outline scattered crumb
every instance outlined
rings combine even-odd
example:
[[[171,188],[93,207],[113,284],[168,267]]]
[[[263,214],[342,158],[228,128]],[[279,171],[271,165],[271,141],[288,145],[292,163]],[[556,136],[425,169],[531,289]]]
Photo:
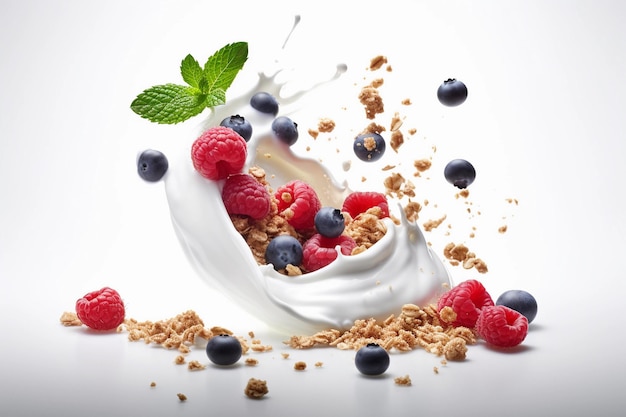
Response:
[[[439,370],[437,366],[435,366],[433,367],[433,371],[435,374],[439,374]]]
[[[480,273],[485,273],[489,271],[485,262],[479,258],[464,245],[460,244],[449,243],[445,247],[443,252],[445,257],[454,265],[462,265],[464,269],[468,269],[475,268]]]
[[[174,362],[175,364],[180,365],[187,363],[184,357],[185,356],[179,355],[175,358]]]
[[[415,176],[419,176],[422,172],[426,171],[431,168],[433,162],[429,159],[424,158],[424,159],[415,160],[413,164],[417,171],[415,175]]]
[[[397,130],[393,130],[391,135],[390,144],[391,148],[396,152],[398,152],[398,150],[403,143],[404,145],[404,137],[401,131]]]
[[[75,312],[65,312],[61,314],[60,320],[61,324],[67,327],[72,326],[80,326],[83,324],[80,320]]]
[[[156,387],[156,382],[152,381],[150,384],[150,387]]]
[[[303,371],[305,370],[307,366],[305,362],[301,361],[299,361],[294,364],[294,369],[299,371]]]
[[[466,340],[460,337],[454,337],[448,341],[444,347],[444,355],[447,360],[460,361],[465,360],[467,351]]]
[[[249,398],[255,399],[259,399],[266,395],[269,392],[266,381],[254,378],[250,378],[244,390],[245,395]]]
[[[436,228],[443,223],[447,216],[445,215],[438,219],[433,219],[429,220],[423,224],[423,226],[424,230],[429,232]]]
[[[498,232],[502,234],[506,232],[508,230],[508,226],[506,225],[504,225],[498,228]]]
[[[202,364],[198,361],[197,360],[193,360],[188,363],[188,370],[193,371],[202,370],[206,368],[206,366]]]
[[[290,355],[290,354],[286,352],[282,352],[284,353],[281,353],[281,355],[284,359],[288,359]]]
[[[375,56],[377,57],[372,58],[370,62],[369,69],[372,71],[380,69],[383,65],[387,64],[388,61],[386,57],[381,55]]]
[[[318,131],[321,132],[328,133],[333,131],[336,125],[334,121],[331,119],[327,118],[323,118],[319,120],[318,125]]]
[[[315,363],[314,366],[318,368],[323,367],[323,362],[319,361]]]
[[[308,133],[313,139],[317,139],[317,138],[319,135],[319,131],[318,131],[314,129],[308,129]]]
[[[245,365],[250,366],[255,366],[257,365],[259,361],[255,358],[246,358],[245,363]]]
[[[183,402],[187,400],[187,399],[186,395],[182,394],[183,393],[178,393],[177,395],[180,401]]]
[[[359,95],[360,102],[364,105],[366,117],[369,119],[374,119],[377,114],[384,112],[384,106],[382,98],[379,93],[376,87],[370,85],[363,87]]]
[[[410,386],[413,384],[409,375],[406,375],[404,376],[394,378],[394,380],[395,384],[403,386]]]

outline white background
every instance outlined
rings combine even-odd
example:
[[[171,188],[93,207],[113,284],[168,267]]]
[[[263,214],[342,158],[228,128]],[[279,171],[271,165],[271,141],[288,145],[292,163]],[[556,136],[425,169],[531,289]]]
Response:
[[[622,415],[624,406],[625,337],[622,330],[624,225],[622,204],[625,116],[626,31],[622,22],[626,9],[621,1],[455,1],[317,2],[299,7],[290,2],[138,1],[0,1],[0,290],[1,300],[0,411],[3,416],[84,415],[356,415]],[[523,288],[534,294],[541,308],[523,346],[510,352],[495,351],[482,344],[470,347],[467,361],[440,366],[438,357],[422,351],[392,355],[392,365],[384,378],[360,377],[353,364],[354,352],[331,349],[293,351],[280,344],[286,335],[278,335],[212,290],[192,272],[173,234],[162,184],[147,184],[136,177],[135,154],[148,147],[168,151],[197,131],[197,120],[174,126],[155,126],[131,113],[128,105],[137,93],[150,85],[179,80],[178,65],[187,52],[202,61],[225,43],[242,40],[251,42],[250,70],[281,44],[295,13],[303,15],[302,23],[291,41],[294,55],[312,69],[344,61],[363,69],[375,54],[387,54],[394,69],[394,81],[415,104],[406,112],[422,137],[437,146],[430,185],[437,181],[442,207],[458,214],[464,203],[453,198],[454,189],[440,179],[442,166],[452,157],[465,157],[475,163],[480,176],[471,188],[471,200],[483,214],[466,220],[478,230],[474,240],[462,226],[431,236],[435,250],[451,240],[464,240],[491,268],[485,275],[449,267],[456,281],[478,277],[494,297],[509,288]],[[244,336],[251,330],[274,351],[255,355],[260,365],[190,372],[171,363],[177,353],[126,341],[126,334],[96,334],[83,328],[63,328],[58,319],[83,294],[106,285],[119,289],[126,302],[128,316],[143,320],[162,320],[189,309],[197,310],[207,326],[222,325]],[[448,76],[466,81],[471,95],[462,107],[447,110],[436,101],[435,88]],[[266,378],[271,393],[262,401],[251,401],[242,394],[249,377]],[[410,374],[412,387],[396,387],[392,378]],[[305,373],[292,370],[296,359],[310,364]],[[505,235],[494,232],[502,220],[510,226]],[[508,196],[519,199],[518,207],[503,203]],[[208,362],[201,349],[189,357]],[[184,404],[177,400],[178,391],[190,397]],[[327,97],[317,104],[322,108],[336,97]]]

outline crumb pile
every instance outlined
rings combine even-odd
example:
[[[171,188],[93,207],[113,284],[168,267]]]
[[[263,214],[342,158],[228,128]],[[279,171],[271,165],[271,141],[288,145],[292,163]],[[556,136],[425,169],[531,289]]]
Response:
[[[464,327],[454,327],[445,323],[454,321],[452,309],[447,307],[438,312],[436,305],[430,305],[424,308],[411,304],[407,304],[402,307],[401,313],[397,316],[392,315],[381,323],[372,318],[355,321],[353,327],[343,333],[334,329],[322,331],[310,336],[292,336],[290,340],[286,342],[290,347],[297,349],[304,349],[319,346],[329,346],[341,349],[352,349],[356,350],[370,343],[375,343],[387,350],[409,351],[416,348],[421,348],[438,356],[443,356],[448,360],[462,360],[466,358],[467,344],[476,344],[476,337],[471,329]]]

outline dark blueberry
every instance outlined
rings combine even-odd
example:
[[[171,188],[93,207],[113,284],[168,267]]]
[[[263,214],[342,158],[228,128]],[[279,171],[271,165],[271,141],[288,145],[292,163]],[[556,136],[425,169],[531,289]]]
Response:
[[[168,169],[168,161],[165,155],[161,152],[156,150],[149,149],[142,152],[138,157],[137,164],[138,175],[146,181],[152,182],[156,182],[162,179]]]
[[[268,245],[266,249],[265,256],[266,262],[273,265],[275,270],[280,270],[285,268],[289,264],[296,266],[300,265],[302,263],[303,251],[301,243],[295,238],[289,235],[280,235],[273,238]]]
[[[279,108],[278,102],[275,97],[270,94],[266,92],[258,92],[251,97],[250,104],[251,106],[258,111],[263,113],[275,115],[278,114]]]
[[[356,137],[353,147],[355,155],[362,161],[371,162],[376,161],[382,157],[385,151],[386,145],[384,138],[380,134],[374,133],[364,133],[366,134],[361,134]]]
[[[357,351],[355,358],[355,365],[360,372],[365,375],[381,375],[388,369],[390,362],[390,358],[388,352],[383,348],[377,344],[373,343],[369,343]]]
[[[220,126],[228,127],[232,129],[236,132],[247,142],[249,141],[252,135],[252,127],[249,121],[246,120],[243,116],[237,115],[233,115],[222,120]]]
[[[284,116],[280,116],[275,119],[272,123],[272,130],[275,136],[281,141],[285,143],[290,146],[294,144],[297,141],[298,137],[297,123],[296,123],[288,117]]]
[[[214,363],[218,365],[226,366],[235,364],[239,360],[242,355],[242,346],[238,339],[228,334],[220,334],[209,339],[206,348],[206,352],[209,359]]]
[[[533,321],[536,316],[538,309],[537,300],[529,293],[522,290],[509,290],[500,295],[496,301],[496,305],[502,305],[517,311],[526,317],[529,323]]]
[[[345,220],[343,215],[340,210],[332,207],[322,207],[315,215],[314,221],[317,232],[326,237],[335,238],[341,235],[345,228]]]
[[[449,162],[444,169],[444,176],[448,182],[461,189],[467,188],[476,178],[476,173],[475,169],[471,163],[463,159],[456,159]]]
[[[464,83],[453,78],[451,78],[443,82],[438,88],[437,92],[437,96],[439,100],[443,105],[451,107],[457,106],[463,103],[467,99],[468,93],[467,87]]]

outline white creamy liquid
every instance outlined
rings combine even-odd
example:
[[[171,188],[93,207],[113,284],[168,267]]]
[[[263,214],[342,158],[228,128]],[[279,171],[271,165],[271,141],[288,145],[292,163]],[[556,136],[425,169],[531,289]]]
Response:
[[[221,199],[222,181],[212,181],[204,178],[194,170],[190,156],[191,142],[196,138],[191,138],[185,151],[172,163],[164,179],[174,229],[187,256],[200,277],[214,288],[275,329],[291,334],[307,333],[329,328],[346,329],[352,326],[355,320],[373,317],[379,320],[398,313],[403,304],[412,303],[423,306],[435,300],[452,284],[446,268],[430,249],[419,226],[404,217],[403,210],[398,210],[402,223],[398,225],[385,218],[387,229],[385,236],[368,250],[357,255],[345,256],[338,251],[338,258],[328,266],[301,276],[290,277],[277,273],[271,265],[258,265],[245,241],[232,225]],[[340,183],[317,161],[295,155],[290,148],[273,137],[271,130],[273,116],[260,113],[249,106],[249,99],[255,92],[265,91],[277,97],[280,105],[279,115],[293,115],[306,95],[318,88],[321,84],[287,97],[280,96],[283,84],[277,81],[280,69],[272,74],[259,73],[259,82],[249,92],[228,100],[227,104],[214,108],[204,127],[218,125],[224,118],[237,114],[245,117],[253,125],[253,135],[248,145],[248,156],[244,172],[251,166],[259,166],[265,169],[269,181],[274,189],[292,179],[299,179],[308,183],[316,190],[323,206],[341,207],[345,197],[350,191],[346,182]],[[339,65],[333,83],[347,69]],[[319,113],[319,109],[303,110]]]

